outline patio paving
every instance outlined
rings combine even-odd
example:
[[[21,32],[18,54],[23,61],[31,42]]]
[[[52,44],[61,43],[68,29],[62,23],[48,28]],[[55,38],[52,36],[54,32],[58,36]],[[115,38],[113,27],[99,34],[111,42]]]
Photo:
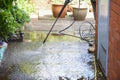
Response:
[[[51,20],[50,17],[48,19],[44,19],[40,20],[36,19],[32,19],[30,23],[25,26],[25,28],[26,32],[30,32],[29,36],[27,35],[25,35],[25,39],[26,39],[26,36],[28,40],[24,40],[25,41],[21,43],[19,42],[11,42],[8,44],[8,48],[5,54],[2,65],[0,69],[0,80],[94,80],[94,65],[93,63],[94,59],[94,55],[88,53],[88,48],[89,46],[87,42],[82,41],[79,39],[75,39],[64,35],[60,36],[52,35],[55,37],[51,37],[51,35],[49,39],[45,44],[42,44],[42,40],[44,39],[46,35],[41,35],[40,31],[41,32],[48,32],[51,26],[55,19]],[[73,23],[73,19],[71,16],[70,18],[60,19],[59,20],[54,29],[53,32],[57,32],[61,29],[62,29],[71,24],[72,21]],[[74,25],[68,30],[68,32],[72,30],[78,30],[79,26],[83,21],[76,21]],[[86,20],[88,20],[92,22],[93,24],[95,23],[93,18],[86,18]],[[35,32],[34,34],[31,32]]]
[[[9,43],[8,49],[5,55],[1,69],[2,69],[1,73],[0,74],[0,79],[3,80],[80,80],[94,80],[94,68],[93,64],[94,56],[95,55],[89,54],[87,50],[89,46],[88,45],[86,42],[74,41],[71,42],[67,41],[63,41],[61,42],[48,42],[44,45],[43,46],[41,42],[29,42],[17,43],[15,42]],[[84,79],[81,79],[82,78]]]
[[[25,25],[25,30],[30,31],[49,31],[51,27],[55,20],[56,19],[52,17],[51,11],[48,10],[48,12],[44,13],[45,11],[40,12],[39,15],[35,15],[35,18],[34,15],[30,17],[32,17],[32,18],[30,23]],[[74,20],[73,16],[72,18],[72,14],[70,11],[67,16],[64,18],[59,18],[54,28],[53,27],[53,32],[55,32],[60,31],[60,30],[65,28],[71,24]],[[74,30],[78,30],[82,22],[87,21],[91,22],[94,26],[95,22],[94,17],[92,12],[88,12],[87,16],[86,16],[85,20],[81,21],[75,21],[75,23],[71,26],[70,31],[71,29]],[[41,18],[40,16],[41,14]]]

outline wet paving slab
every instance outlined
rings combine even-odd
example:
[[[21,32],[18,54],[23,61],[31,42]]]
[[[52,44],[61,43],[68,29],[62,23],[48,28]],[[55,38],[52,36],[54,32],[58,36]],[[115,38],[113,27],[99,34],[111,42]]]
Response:
[[[62,38],[66,40],[60,40],[58,41],[55,39],[51,41],[48,41],[43,45],[41,41],[28,41],[30,42],[25,41],[20,43],[21,42],[11,42],[8,44],[8,48],[4,56],[3,62],[0,71],[0,80],[94,80],[94,66],[93,64],[94,56],[93,54],[89,54],[87,50],[89,47],[88,43],[84,42],[79,41],[81,40],[76,40],[72,39],[70,37],[64,38]],[[62,37],[61,35],[60,37]]]

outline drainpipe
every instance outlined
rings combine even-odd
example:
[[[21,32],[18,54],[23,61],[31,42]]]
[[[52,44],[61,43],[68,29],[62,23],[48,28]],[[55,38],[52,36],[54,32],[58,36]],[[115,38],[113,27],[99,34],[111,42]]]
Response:
[[[96,19],[96,0],[91,0],[92,7],[93,7],[94,19]]]

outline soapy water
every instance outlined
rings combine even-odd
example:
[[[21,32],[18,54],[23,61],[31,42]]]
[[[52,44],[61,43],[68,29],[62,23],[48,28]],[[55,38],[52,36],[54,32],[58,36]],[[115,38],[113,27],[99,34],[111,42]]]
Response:
[[[94,65],[92,64],[87,64],[90,62],[94,63],[93,62],[94,55],[88,53],[87,51],[88,47],[89,47],[87,43],[83,42],[82,43],[78,41],[75,42],[48,42],[45,44],[40,46],[41,43],[32,43],[30,48],[30,44],[28,45],[21,43],[22,44],[16,43],[12,44],[11,47],[15,46],[13,50],[11,51],[13,52],[9,59],[8,59],[10,63],[14,65],[11,70],[12,70],[11,72],[7,77],[11,80],[80,80],[78,79],[85,80],[93,80],[94,78]],[[37,46],[34,46],[35,45]],[[81,79],[82,78],[84,79]]]
[[[46,79],[51,80],[58,80],[58,77],[66,77],[70,80],[76,80],[82,77],[84,77],[85,80],[90,80],[94,78],[94,69],[90,67],[94,65],[90,65],[86,64],[90,61],[93,61],[93,55],[89,54],[86,52],[88,47],[88,44],[76,42],[72,43],[62,42],[61,43],[49,44],[45,47],[43,47],[44,59],[40,60],[39,59],[39,63],[41,63],[41,65],[37,65],[36,68],[38,72],[34,75],[39,79],[37,80],[45,80],[43,79],[48,80]],[[40,73],[39,71],[40,69]]]

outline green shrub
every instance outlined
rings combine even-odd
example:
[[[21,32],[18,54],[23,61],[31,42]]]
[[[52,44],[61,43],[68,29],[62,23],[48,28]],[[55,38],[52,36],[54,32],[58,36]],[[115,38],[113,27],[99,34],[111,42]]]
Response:
[[[52,0],[52,4],[64,4],[65,0]]]
[[[15,19],[11,13],[10,10],[4,9],[0,9],[0,19],[1,17],[0,26],[0,37],[4,39],[8,39],[7,38],[10,34],[15,33],[13,32],[17,30],[17,26],[19,26],[19,24],[17,24],[16,20],[15,22]]]
[[[14,4],[16,0],[0,0],[0,19],[1,17],[0,24],[0,40],[7,40],[7,38],[18,30],[20,30],[22,28],[25,23],[30,21],[30,18],[28,14],[24,11],[17,7],[19,6],[15,5],[12,4]]]
[[[16,0],[16,2],[19,8],[23,10],[29,14],[33,12],[35,12],[35,8],[33,2],[32,4],[31,0]]]
[[[25,22],[29,22],[30,21],[30,17],[29,16],[25,11],[20,9],[20,8],[17,7],[19,6],[13,6],[13,8],[11,8],[11,12],[13,16],[14,17],[16,22],[21,26],[23,26]]]

